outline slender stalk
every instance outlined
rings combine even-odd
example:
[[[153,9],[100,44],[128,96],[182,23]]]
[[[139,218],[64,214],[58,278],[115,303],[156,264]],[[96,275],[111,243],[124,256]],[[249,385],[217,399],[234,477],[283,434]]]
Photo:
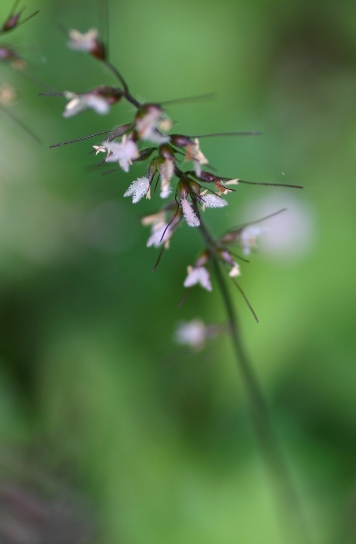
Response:
[[[124,91],[124,95],[126,99],[138,109],[141,107],[141,104],[132,96],[130,92],[127,84],[124,78],[119,71],[112,63],[105,59],[104,63],[113,73],[121,83],[123,87]]]
[[[205,224],[201,222],[200,231],[211,252],[213,267],[228,318],[230,332],[237,363],[247,394],[252,423],[264,462],[277,492],[277,498],[281,508],[282,516],[289,510],[289,517],[294,526],[295,532],[300,543],[306,544],[311,542],[309,533],[299,499],[293,483],[284,457],[279,446],[268,406],[261,387],[244,347],[235,310],[215,250],[215,244]],[[291,542],[289,534],[288,542]]]

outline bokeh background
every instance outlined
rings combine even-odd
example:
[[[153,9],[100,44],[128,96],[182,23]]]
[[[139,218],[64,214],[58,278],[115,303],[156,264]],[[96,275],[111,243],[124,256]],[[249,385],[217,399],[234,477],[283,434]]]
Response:
[[[106,34],[105,11],[96,1],[27,0],[26,13],[39,9],[39,15],[0,42],[13,45],[28,62],[26,76],[1,63],[1,82],[15,86],[19,96],[7,108],[40,136],[40,145],[0,110],[0,349],[1,523],[17,533],[5,543],[28,544],[36,524],[28,513],[29,504],[47,512],[47,536],[37,542],[71,544],[96,534],[96,543],[142,543],[249,544],[286,542],[279,529],[281,517],[250,425],[245,392],[227,336],[212,340],[207,349],[195,354],[171,341],[178,321],[201,317],[208,323],[225,322],[224,312],[216,287],[211,295],[196,287],[178,311],[186,269],[202,246],[198,231],[181,226],[155,274],[150,273],[157,254],[145,246],[149,232],[140,225],[140,216],[156,208],[154,200],[133,205],[121,196],[140,170],[103,176],[89,150],[100,138],[51,150],[48,145],[105,130],[131,119],[133,109],[120,103],[102,118],[91,111],[70,119],[62,118],[65,101],[63,97],[39,97],[40,91],[86,91],[102,83],[116,84],[111,74],[95,60],[66,48],[65,29],[98,27]],[[244,266],[241,282],[261,321],[257,326],[238,292],[232,292],[248,351],[272,408],[274,420],[315,542],[356,542],[356,407],[355,172],[356,8],[354,2],[229,0],[109,1],[110,57],[126,77],[134,95],[143,100],[161,101],[214,91],[215,99],[172,106],[168,110],[179,131],[186,134],[241,130],[263,130],[261,137],[206,139],[201,149],[222,175],[255,181],[302,184],[303,192],[241,185],[225,210],[208,210],[205,218],[215,233],[286,206],[290,209],[270,226],[265,247]],[[57,515],[57,525],[49,521],[55,504],[68,504],[68,497],[77,505],[70,510],[77,533]],[[9,12],[11,0],[0,4],[1,21]]]

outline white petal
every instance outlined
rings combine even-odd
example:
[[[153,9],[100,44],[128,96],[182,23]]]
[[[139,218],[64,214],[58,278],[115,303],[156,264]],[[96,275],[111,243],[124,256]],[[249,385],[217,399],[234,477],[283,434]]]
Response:
[[[170,136],[166,135],[162,135],[158,130],[153,130],[148,132],[147,131],[146,137],[141,139],[152,141],[150,142],[160,144],[166,143],[170,141]]]
[[[90,94],[89,94],[87,95],[86,96],[86,101],[87,107],[92,109],[97,113],[103,115],[108,113],[110,109],[110,105],[109,103],[105,98]]]
[[[78,97],[73,97],[67,104],[63,113],[63,116],[67,118],[75,115],[85,110],[87,106],[86,106],[85,102]]]
[[[241,275],[241,273],[239,265],[236,263],[235,262],[232,268],[229,273],[229,276],[232,277],[236,277]]]
[[[131,164],[131,161],[139,157],[139,151],[136,144],[131,139],[123,138],[122,142],[111,142],[107,141],[103,142],[103,146],[109,151],[110,151],[110,155],[107,157],[106,162],[117,162],[122,160],[124,165],[128,165]],[[125,169],[124,166],[120,165]]]
[[[194,171],[197,177],[199,178],[201,175],[201,171],[202,171],[200,162],[194,160]]]
[[[68,31],[68,34],[70,39],[67,46],[74,50],[85,51],[91,52],[96,46],[98,41],[98,29],[90,29],[85,33],[81,33],[74,29]]]
[[[188,225],[192,227],[196,227],[200,225],[200,221],[196,214],[195,213],[191,204],[186,198],[182,198],[181,201],[181,205],[183,212],[185,218]]]
[[[136,203],[140,200],[146,195],[148,191],[150,186],[149,179],[145,177],[141,177],[143,178],[139,178],[132,183],[124,194],[124,197],[132,196],[133,197],[132,202]]]
[[[81,95],[77,95],[74,93],[69,92],[65,92],[64,95],[69,101],[66,106],[63,115],[65,117],[70,117],[79,113],[83,111],[88,108],[90,108],[100,114],[105,114],[109,112],[110,106],[107,100],[103,98],[90,93]]]
[[[169,183],[174,174],[174,161],[169,159],[166,159],[163,164],[162,164],[158,167],[160,174],[162,184]]]
[[[159,126],[162,119],[163,111],[158,107],[153,106],[149,110],[145,115],[136,120],[136,129],[138,133],[141,140],[149,140],[154,143],[160,144],[168,142],[171,138],[169,136],[161,134],[157,127]]]
[[[152,233],[147,242],[147,247],[152,247],[150,246],[158,247],[163,243],[167,242],[171,237],[172,235],[172,231],[169,225],[168,229],[166,223],[163,224],[157,228],[155,226],[152,230]],[[163,233],[164,235],[163,239],[162,240]]]
[[[119,160],[119,164],[120,166],[126,173],[129,172],[129,168],[132,163],[132,161],[126,158],[123,158]]]
[[[209,272],[205,267],[188,267],[188,275],[184,282],[184,287],[191,287],[194,285],[199,284],[208,291],[212,291],[212,289]]]
[[[224,207],[228,205],[228,202],[224,199],[216,195],[212,194],[208,194],[203,197],[204,203],[207,208],[219,208]]]

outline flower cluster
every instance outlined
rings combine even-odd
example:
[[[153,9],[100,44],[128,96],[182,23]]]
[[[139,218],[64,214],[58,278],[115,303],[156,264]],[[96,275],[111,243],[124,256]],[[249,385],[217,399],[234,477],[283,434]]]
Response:
[[[93,146],[96,154],[103,153],[104,157],[100,164],[109,163],[117,163],[119,169],[128,172],[135,163],[147,163],[146,172],[131,183],[124,193],[124,197],[131,197],[134,205],[144,198],[149,199],[156,193],[165,201],[156,212],[143,218],[142,223],[151,227],[151,234],[147,243],[148,247],[161,247],[160,258],[163,249],[168,249],[172,236],[183,219],[189,227],[205,229],[201,214],[207,208],[221,208],[228,205],[228,201],[223,197],[236,190],[231,187],[240,183],[253,183],[219,176],[209,171],[209,162],[201,150],[199,137],[170,133],[172,123],[162,103],[141,103],[132,95],[126,82],[120,73],[107,57],[107,51],[96,29],[91,29],[84,33],[70,29],[68,45],[71,49],[87,53],[105,65],[116,77],[120,82],[120,87],[105,86],[101,85],[88,92],[80,93],[66,91],[62,94],[68,101],[63,113],[64,117],[70,117],[90,108],[100,115],[107,114],[113,105],[124,99],[134,106],[135,110],[131,121],[106,132],[106,138],[97,145]],[[235,283],[241,272],[237,260],[244,257],[235,254],[233,246],[240,247],[244,256],[248,255],[256,243],[256,237],[266,231],[255,225],[246,225],[237,229],[233,229],[216,240],[206,238],[207,246],[197,259],[194,265],[188,267],[188,273],[184,283],[186,289],[198,284],[208,291],[213,290],[209,270],[209,264],[212,258],[217,259],[222,263]],[[87,139],[84,137],[67,143]]]

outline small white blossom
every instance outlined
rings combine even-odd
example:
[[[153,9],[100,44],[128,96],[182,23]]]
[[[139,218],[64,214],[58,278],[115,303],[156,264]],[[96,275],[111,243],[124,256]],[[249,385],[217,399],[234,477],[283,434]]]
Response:
[[[163,210],[158,211],[160,212],[143,217],[141,221],[143,225],[147,226],[151,224],[151,234],[147,242],[147,247],[160,247],[163,243],[168,250],[170,239],[174,233],[173,226],[174,221],[168,226],[166,219],[166,212]],[[164,236],[162,240],[163,234]]]
[[[70,39],[68,43],[68,47],[74,50],[90,52],[96,48],[98,43],[98,30],[94,28],[87,30],[87,33],[82,33],[75,29],[69,30],[68,35]]]
[[[269,231],[267,228],[256,225],[249,225],[242,230],[241,234],[241,238],[240,238],[243,249],[243,255],[249,255],[252,248],[256,248],[256,238],[262,234]]]
[[[148,193],[150,186],[150,180],[146,177],[141,177],[136,180],[132,183],[124,194],[124,197],[132,196],[133,203],[136,203],[144,197]]]
[[[231,254],[228,250],[223,250],[219,253],[221,258],[230,268],[229,276],[234,278],[240,275],[241,275],[240,267],[239,267],[238,263],[234,260],[232,255]]]
[[[174,174],[174,161],[170,159],[166,159],[158,168],[160,173],[161,185],[160,198],[167,198],[171,194],[172,190],[171,186],[170,181]]]
[[[155,143],[161,145],[161,144],[169,142],[170,138],[168,135],[162,135],[158,130],[154,129],[148,133],[146,137],[141,139],[152,141],[150,142]]]
[[[167,223],[163,223],[152,228],[152,232],[147,242],[147,247],[160,247],[161,244],[164,244],[167,249],[169,246],[169,241],[173,234],[173,229],[172,231],[171,225],[167,227]]]
[[[192,227],[196,227],[200,225],[200,221],[193,209],[192,205],[186,198],[182,198],[181,201],[180,201],[184,216],[188,225]]]
[[[75,115],[89,108],[102,115],[108,113],[110,108],[110,104],[107,99],[92,93],[78,95],[74,93],[65,91],[64,94],[65,98],[69,101],[66,106],[64,111],[63,116],[67,118]]]
[[[194,267],[188,266],[188,274],[184,282],[184,287],[191,287],[194,285],[199,284],[208,291],[212,291],[211,282],[209,272],[205,267]]]
[[[158,129],[160,127],[162,127],[162,121],[166,121],[165,126],[168,127],[168,119],[163,119],[163,110],[157,106],[151,105],[143,114],[139,115],[136,119],[136,129],[139,135],[140,139],[144,140],[148,140],[154,143],[161,144],[168,142],[170,139],[170,137],[166,135],[162,135]]]
[[[141,221],[144,226],[151,225],[151,234],[147,242],[147,247],[159,247],[163,244],[165,249],[169,249],[170,241],[174,233],[176,227],[180,220],[180,217],[174,217],[168,224],[166,218],[167,214],[165,210],[161,210],[157,212],[157,213],[143,217]]]
[[[241,271],[239,266],[235,261],[229,273],[229,276],[234,278],[241,275]]]
[[[194,162],[194,166],[195,174],[199,177],[201,174],[201,165],[208,164],[208,160],[201,151],[199,145],[199,139],[195,137],[194,143],[186,145],[186,154],[185,161],[191,160]]]
[[[101,152],[106,153],[107,151],[105,147],[101,145],[102,146],[93,145],[93,147],[95,150],[96,151],[95,154],[96,155]]]
[[[228,202],[224,199],[216,195],[212,194],[208,194],[203,197],[203,199],[204,203],[207,208],[219,208],[224,207],[228,205]]]
[[[126,172],[128,172],[133,160],[137,159],[139,156],[139,151],[134,141],[128,138],[124,135],[120,143],[114,142],[105,141],[103,145],[110,153],[106,159],[106,162],[119,162],[120,167]]]
[[[191,346],[189,347],[196,349],[202,349],[208,336],[207,326],[199,319],[195,319],[188,322],[183,322],[179,323],[174,336],[176,343]]]

